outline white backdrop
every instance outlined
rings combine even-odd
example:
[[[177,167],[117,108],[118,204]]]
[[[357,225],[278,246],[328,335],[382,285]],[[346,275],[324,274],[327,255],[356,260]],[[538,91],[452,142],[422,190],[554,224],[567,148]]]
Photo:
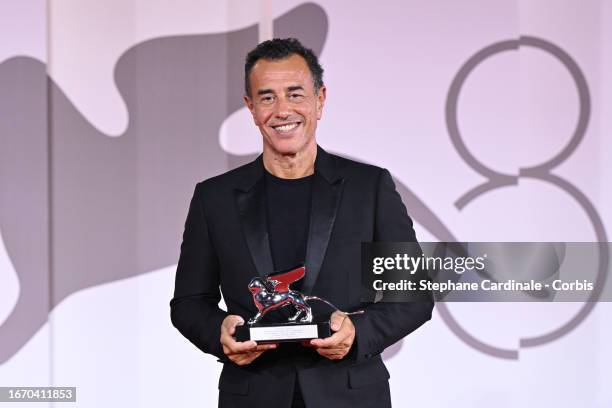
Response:
[[[321,55],[329,97],[317,135],[319,143],[328,150],[388,168],[399,183],[407,187],[456,238],[462,241],[597,241],[594,223],[574,195],[553,183],[521,176],[515,184],[495,188],[459,208],[455,202],[467,192],[486,181],[453,146],[446,114],[450,85],[469,58],[489,45],[526,36],[540,38],[564,51],[578,66],[588,85],[588,124],[577,147],[550,172],[569,182],[593,207],[605,232],[612,231],[612,164],[612,89],[612,3],[608,1],[509,1],[395,1],[378,2],[317,1],[306,6],[324,13],[326,21],[311,22],[325,27]],[[172,295],[175,263],[92,284],[69,293],[52,307],[45,322],[17,343],[12,326],[0,327],[0,346],[19,344],[0,361],[0,386],[77,386],[78,407],[139,406],[206,407],[216,405],[219,364],[186,341],[170,324],[168,303]],[[472,345],[438,313],[425,326],[386,352],[394,406],[459,407],[607,407],[612,405],[612,368],[610,303],[599,303],[577,327],[538,347],[522,347],[519,339],[548,333],[566,324],[583,304],[480,304],[446,304],[453,323],[485,345],[514,352],[513,358],[502,358]],[[132,113],[116,80],[118,61],[131,48],[157,39],[220,34],[256,26],[259,38],[273,31],[272,22],[305,3],[297,1],[176,1],[7,0],[0,3],[0,82],[15,60],[42,62],[50,81],[62,92],[87,124],[102,138],[126,138]],[[580,100],[572,74],[554,55],[535,47],[524,46],[484,58],[465,79],[457,104],[457,119],[462,139],[473,157],[496,172],[517,176],[520,170],[546,162],[568,145],[586,100]],[[8,210],[22,205],[11,191],[28,188],[4,159],[0,166],[0,225],[0,325],[11,317],[24,288],[13,247],[26,252],[35,235],[12,238],[20,224]],[[245,108],[228,112],[213,138],[229,156],[259,152],[260,137]],[[26,170],[35,165],[9,135],[0,134],[2,158],[16,156]],[[424,241],[443,239],[432,227],[431,218],[416,218],[417,237]],[[19,92],[7,92],[0,107],[0,123],[17,120],[7,113]],[[41,274],[55,282],[54,250],[65,244],[56,237],[48,243],[50,269]],[[47,107],[51,128],[40,130],[53,146],[54,112],[53,98]],[[54,198],[50,198],[46,222],[54,235]],[[57,173],[50,174],[51,185],[40,190],[43,198],[55,189]],[[184,221],[188,202],[183,198],[175,218]],[[226,104],[229,95],[212,95],[213,103]],[[214,175],[206,171],[191,176],[196,180]],[[180,236],[173,237],[174,251],[178,255]],[[113,161],[97,170],[113,172]],[[53,300],[52,284],[44,293]],[[182,161],[168,152],[168,161]]]

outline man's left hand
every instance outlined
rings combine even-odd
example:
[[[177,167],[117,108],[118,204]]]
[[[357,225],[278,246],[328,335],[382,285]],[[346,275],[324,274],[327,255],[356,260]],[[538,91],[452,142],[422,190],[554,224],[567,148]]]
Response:
[[[355,338],[355,327],[349,317],[342,312],[336,311],[330,316],[330,327],[335,333],[330,337],[323,339],[314,339],[310,341],[309,346],[315,348],[320,355],[331,360],[339,360],[343,358],[347,355],[351,348]]]

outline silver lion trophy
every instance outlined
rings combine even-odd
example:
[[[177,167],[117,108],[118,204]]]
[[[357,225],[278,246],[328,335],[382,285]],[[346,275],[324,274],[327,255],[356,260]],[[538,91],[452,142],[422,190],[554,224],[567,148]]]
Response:
[[[248,320],[247,324],[236,327],[236,340],[241,342],[251,340],[261,343],[294,342],[329,337],[331,333],[329,321],[313,322],[313,314],[308,302],[312,300],[324,302],[334,310],[339,311],[337,307],[326,300],[316,296],[307,296],[290,288],[291,284],[303,278],[305,274],[305,266],[300,266],[291,269],[270,274],[265,277],[254,277],[248,285],[248,289],[252,294],[254,303],[257,309],[257,314]],[[286,323],[266,323],[263,318],[268,312],[287,306],[291,306],[295,309],[295,313],[289,317]],[[350,314],[363,313],[363,310],[351,313],[341,313]]]

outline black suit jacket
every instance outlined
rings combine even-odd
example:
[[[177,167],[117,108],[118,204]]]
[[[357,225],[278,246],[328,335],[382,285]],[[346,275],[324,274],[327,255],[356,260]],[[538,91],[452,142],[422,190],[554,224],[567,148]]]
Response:
[[[314,407],[390,407],[389,374],[380,357],[382,351],[420,326],[431,317],[433,303],[361,303],[360,243],[372,241],[416,241],[412,224],[388,171],[329,154],[319,147],[316,158],[306,259],[306,274],[301,291],[328,299],[342,310],[349,311],[365,308],[365,314],[350,316],[356,328],[356,337],[350,353],[341,361],[331,361],[298,344],[284,344],[278,349],[266,352],[248,366],[238,366],[228,360],[219,341],[221,321],[229,314],[241,315],[245,320],[257,313],[247,285],[253,276],[272,273],[273,267],[267,228],[263,162],[261,156],[251,163],[200,183],[196,186],[187,217],[176,277],[175,295],[171,302],[171,318],[174,325],[183,335],[204,352],[217,356],[224,366],[219,382],[219,407],[290,407],[296,372],[307,405]],[[314,316],[331,313],[323,305],[312,302]],[[218,308],[221,289],[228,311]]]

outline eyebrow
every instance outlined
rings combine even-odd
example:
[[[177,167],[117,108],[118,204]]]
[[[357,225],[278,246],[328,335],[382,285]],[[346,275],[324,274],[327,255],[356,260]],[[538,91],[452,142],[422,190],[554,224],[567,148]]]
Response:
[[[257,96],[273,93],[275,92],[271,89],[261,89],[257,91]],[[295,86],[289,86],[287,89],[288,93],[289,92],[300,90],[304,90],[303,86],[297,85],[293,85]]]
[[[261,89],[257,91],[257,95],[262,95],[266,94],[273,93],[273,90],[271,89]]]

